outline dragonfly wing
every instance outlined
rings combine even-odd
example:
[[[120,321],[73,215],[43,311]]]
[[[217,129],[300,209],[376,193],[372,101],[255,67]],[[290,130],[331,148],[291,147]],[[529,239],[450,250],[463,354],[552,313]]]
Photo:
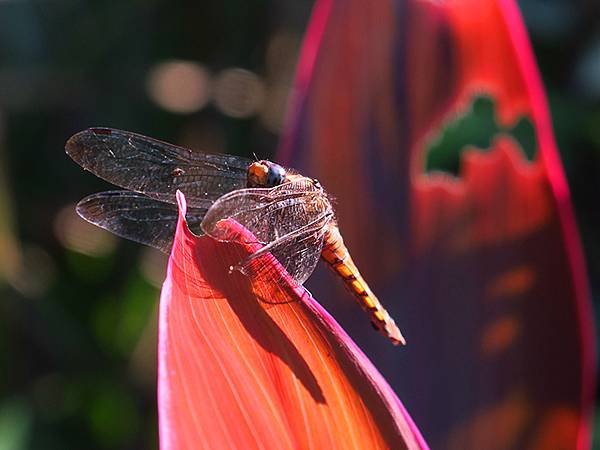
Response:
[[[323,237],[327,224],[333,219],[333,214],[331,204],[319,185],[307,178],[301,178],[269,189],[263,188],[251,188],[238,190],[227,194],[216,201],[207,212],[201,224],[202,230],[213,238],[226,241],[234,239],[226,234],[227,229],[218,226],[221,220],[232,219],[241,224],[251,232],[258,242],[264,244],[265,248],[256,255],[258,256],[268,251],[281,263],[297,282],[303,283],[313,271],[321,252]],[[252,272],[256,273],[259,265],[256,261],[252,263]],[[250,260],[242,263],[244,269],[248,269]]]
[[[176,203],[175,192],[180,189],[185,195],[189,206],[203,206],[206,200],[215,200],[227,192],[246,187],[246,172],[251,161],[245,158],[231,155],[201,153],[130,132],[106,128],[90,128],[71,137],[66,145],[66,153],[85,169],[113,184],[123,188],[137,192],[162,201]]]
[[[178,209],[175,205],[150,198],[138,193],[127,191],[109,191],[90,195],[79,202],[77,206],[77,212],[84,219],[121,237],[154,247],[166,253],[170,253],[178,217]],[[200,223],[212,202],[206,201],[204,207],[196,207],[188,208],[186,218],[191,231],[200,233]]]
[[[270,255],[274,256],[298,284],[303,284],[313,272],[319,260],[324,241],[324,236],[327,226],[332,219],[332,213],[323,213],[314,223],[272,242],[239,264],[237,268],[247,275],[261,279],[277,280],[277,276],[273,273],[271,264],[265,264],[264,258]]]

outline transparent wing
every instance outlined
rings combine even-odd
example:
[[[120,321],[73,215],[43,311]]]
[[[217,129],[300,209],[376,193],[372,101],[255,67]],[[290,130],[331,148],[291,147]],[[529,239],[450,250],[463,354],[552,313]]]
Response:
[[[121,237],[156,248],[166,253],[170,253],[178,217],[178,210],[176,205],[150,198],[138,193],[127,191],[109,191],[91,195],[80,201],[77,206],[77,212],[84,219]],[[191,230],[196,233],[200,232],[200,223],[212,203],[211,201],[205,201],[204,207],[196,207],[188,208],[186,219]]]
[[[245,158],[231,155],[199,153],[134,133],[106,128],[91,128],[72,136],[66,144],[66,152],[75,161],[85,169],[113,184],[126,189],[141,193],[159,200],[175,203],[175,192],[179,189],[185,194],[189,206],[203,207],[205,200],[215,200],[227,192],[246,187],[246,170],[251,161]]]
[[[320,256],[324,234],[328,223],[333,219],[332,207],[327,197],[320,186],[308,178],[301,178],[270,189],[256,188],[238,190],[225,195],[216,201],[206,214],[201,224],[202,230],[213,238],[228,241],[231,237],[226,234],[227,230],[217,225],[221,220],[232,219],[247,228],[265,247],[240,265],[244,272],[261,273],[259,257],[268,253],[274,256],[297,282],[302,284],[312,272]]]
[[[259,279],[278,280],[277,274],[273,274],[273,266],[264,259],[271,255],[276,258],[297,283],[303,284],[313,272],[319,260],[327,227],[333,216],[333,212],[325,212],[311,224],[274,241],[264,247],[239,264],[236,268],[248,275]]]

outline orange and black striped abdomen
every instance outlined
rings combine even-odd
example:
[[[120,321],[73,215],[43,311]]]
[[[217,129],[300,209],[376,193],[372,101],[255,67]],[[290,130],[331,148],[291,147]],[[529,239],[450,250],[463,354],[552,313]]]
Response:
[[[370,289],[358,270],[350,256],[337,227],[335,224],[331,224],[326,232],[324,244],[321,254],[322,259],[326,262],[335,273],[342,278],[346,286],[355,297],[360,305],[370,316],[371,321],[375,328],[387,337],[396,345],[400,344],[404,345],[405,341],[400,331],[393,320]]]

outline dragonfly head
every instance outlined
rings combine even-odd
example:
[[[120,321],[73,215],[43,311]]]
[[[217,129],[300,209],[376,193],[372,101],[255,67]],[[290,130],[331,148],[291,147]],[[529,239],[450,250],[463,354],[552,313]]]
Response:
[[[266,160],[263,160],[252,163],[248,168],[247,177],[247,186],[249,187],[270,188],[281,184],[286,181],[286,170],[281,166],[275,163]]]

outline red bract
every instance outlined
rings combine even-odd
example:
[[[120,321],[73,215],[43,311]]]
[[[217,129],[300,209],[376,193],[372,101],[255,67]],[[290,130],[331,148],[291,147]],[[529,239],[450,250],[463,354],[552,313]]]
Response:
[[[589,448],[589,422],[593,398],[593,360],[591,315],[584,265],[566,184],[555,146],[541,82],[516,4],[513,0],[404,1],[319,0],[302,51],[288,132],[278,160],[317,178],[336,199],[339,222],[351,251],[374,289],[404,331],[409,345],[401,355],[381,348],[369,329],[355,328],[360,344],[372,349],[375,361],[407,404],[432,447],[463,450]],[[476,96],[485,96],[494,109],[495,131],[485,152],[466,142],[461,152],[458,177],[425,170],[433,144],[444,138],[442,131],[468,113]],[[511,133],[520,117],[529,120],[535,139],[535,154],[529,162],[522,146]],[[357,312],[341,290],[336,300],[342,315],[346,303],[349,317]],[[321,296],[329,285],[308,285]]]
[[[256,280],[228,270],[256,249],[256,245],[218,242],[208,237],[197,237],[190,232],[185,222],[185,198],[179,193],[180,215],[166,280],[162,290],[159,332],[159,395],[160,439],[161,449],[255,449],[399,448],[422,449],[427,447],[400,402],[380,375],[335,322],[304,289],[297,287],[270,255],[264,257],[262,263],[272,265],[274,279]],[[222,223],[230,235],[239,235],[242,242],[252,241],[252,236],[236,222]]]

